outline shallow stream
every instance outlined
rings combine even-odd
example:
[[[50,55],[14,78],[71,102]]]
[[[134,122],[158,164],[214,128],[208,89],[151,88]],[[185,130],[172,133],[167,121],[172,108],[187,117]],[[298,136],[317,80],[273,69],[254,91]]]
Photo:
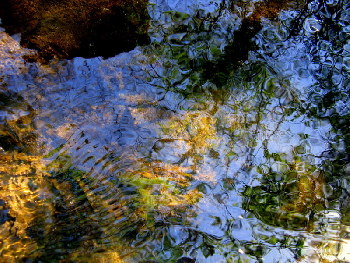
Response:
[[[246,41],[235,34],[253,11],[257,1],[228,1],[154,0],[149,6],[151,44],[107,59],[97,58],[51,61],[48,65],[25,62],[21,56],[32,51],[20,48],[18,37],[0,31],[0,262],[175,262],[184,256],[202,263],[241,262],[350,262],[350,92],[350,2],[346,0],[311,1],[305,9],[282,10],[276,19],[263,19],[244,59],[230,56],[229,50]]]

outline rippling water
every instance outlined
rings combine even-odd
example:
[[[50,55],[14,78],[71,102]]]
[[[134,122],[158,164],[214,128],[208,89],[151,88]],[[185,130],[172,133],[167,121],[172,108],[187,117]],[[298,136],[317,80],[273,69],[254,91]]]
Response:
[[[14,37],[0,31],[0,177],[0,262],[184,262],[186,257],[202,262],[350,262],[349,133],[350,1],[311,1],[305,9],[282,10],[277,19],[265,19],[250,44],[237,34],[258,1],[239,2],[229,5],[220,1],[172,1],[160,0],[150,4],[149,11],[152,21],[150,29],[151,44],[108,59],[97,58],[54,61],[47,65],[25,62],[20,56],[31,51],[22,49]],[[229,50],[241,43],[249,45],[250,51],[236,59]]]

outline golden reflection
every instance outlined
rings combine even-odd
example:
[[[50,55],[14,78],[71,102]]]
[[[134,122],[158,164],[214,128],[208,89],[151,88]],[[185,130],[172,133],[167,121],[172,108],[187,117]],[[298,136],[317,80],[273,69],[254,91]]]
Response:
[[[2,205],[2,212],[5,216],[0,226],[1,240],[1,258],[6,262],[18,262],[17,258],[24,258],[38,249],[38,244],[28,235],[28,230],[37,219],[39,214],[43,215],[50,205],[45,201],[50,195],[45,181],[46,173],[44,170],[44,165],[41,160],[41,156],[37,153],[35,129],[33,123],[34,114],[32,109],[21,97],[14,93],[4,89],[0,93],[0,109],[6,117],[0,120],[0,142],[1,146],[0,157],[0,198]]]
[[[0,187],[0,200],[3,200],[8,211],[8,219],[4,224],[0,225],[0,231],[2,239],[1,246],[1,254],[2,262],[18,262],[17,258],[24,258],[28,256],[38,249],[38,244],[29,236],[27,231],[32,225],[40,214],[45,214],[44,210],[49,209],[49,205],[45,201],[51,194],[45,186],[46,183],[44,178],[46,174],[43,171],[43,164],[40,156],[31,156],[21,153],[11,152],[13,153],[2,153],[0,156],[0,174],[1,178]]]
[[[108,251],[100,252],[95,252],[96,248],[93,250],[86,248],[82,247],[72,252],[70,250],[70,253],[65,261],[59,261],[62,262],[87,263],[124,263],[129,262],[131,261],[126,261],[122,259],[120,255],[117,251],[123,251],[124,247],[124,246],[120,244],[121,245],[117,246],[113,247],[114,248],[109,247]],[[101,250],[105,250],[104,249],[100,247]]]
[[[296,180],[297,190],[296,188],[297,195],[295,199],[281,207],[281,210],[298,212],[304,214],[309,211],[314,210],[318,211],[323,209],[325,205],[325,197],[324,193],[325,183],[324,179],[321,173],[313,166],[301,161],[296,161],[290,165],[292,170],[296,172]]]
[[[170,118],[170,120],[161,125],[164,135],[172,139],[178,139],[186,141],[190,145],[194,154],[203,154],[207,152],[210,148],[215,146],[218,140],[216,126],[216,118],[210,115],[208,115],[202,112],[197,112],[187,112],[182,115],[184,116],[174,116]]]
[[[118,263],[122,263],[126,262],[124,261],[120,258],[118,253],[114,252],[107,252],[103,253],[97,253],[91,256],[91,258],[89,258],[87,262],[92,263],[111,263],[109,262]]]

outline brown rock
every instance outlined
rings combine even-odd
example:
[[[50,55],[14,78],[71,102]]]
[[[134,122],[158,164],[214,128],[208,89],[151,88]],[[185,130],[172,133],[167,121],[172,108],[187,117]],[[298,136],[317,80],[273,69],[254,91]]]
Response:
[[[147,33],[149,22],[149,18],[147,10],[147,0],[2,0],[0,3],[0,16],[2,19],[3,25],[10,34],[18,33],[22,33],[21,43],[24,47],[31,48],[38,50],[40,57],[46,61],[54,57],[61,58],[72,58],[77,56],[88,57],[102,56],[107,57],[113,56],[118,53],[131,50],[137,45],[142,45],[148,43],[149,39]]]

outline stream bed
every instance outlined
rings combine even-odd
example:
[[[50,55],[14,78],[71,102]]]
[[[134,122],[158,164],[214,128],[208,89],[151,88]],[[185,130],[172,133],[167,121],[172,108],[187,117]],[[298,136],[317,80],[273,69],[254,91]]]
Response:
[[[304,8],[283,8],[270,19],[264,17],[250,32],[241,29],[255,24],[249,18],[259,6],[259,1],[152,0],[148,7],[150,44],[107,58],[102,57],[53,60],[46,64],[25,61],[22,56],[34,52],[19,45],[20,35],[9,36],[3,28],[0,33],[0,262],[103,262],[148,263],[197,262],[201,263],[266,262],[350,262],[350,11],[350,2],[346,0],[309,1]]]

